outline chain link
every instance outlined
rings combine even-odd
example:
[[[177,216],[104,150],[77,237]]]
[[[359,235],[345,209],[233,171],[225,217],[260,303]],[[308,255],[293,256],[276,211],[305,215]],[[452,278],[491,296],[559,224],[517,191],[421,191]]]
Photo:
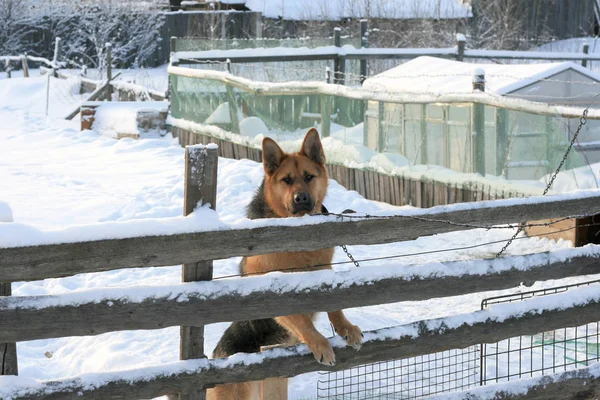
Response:
[[[573,135],[573,137],[562,159],[557,168],[554,172],[543,193],[543,196],[547,194],[561,169],[565,163],[570,152],[575,143],[580,132],[583,127],[587,122],[588,108],[586,108],[583,113],[579,120],[579,124],[576,131]],[[496,258],[500,257],[505,251],[512,243],[519,234],[524,230],[525,224],[521,224],[517,230],[514,234],[503,247],[496,255]]]
[[[342,250],[344,251],[347,256],[353,263],[356,267],[360,267],[360,264],[356,261],[352,255],[347,249],[345,245],[341,245]]]

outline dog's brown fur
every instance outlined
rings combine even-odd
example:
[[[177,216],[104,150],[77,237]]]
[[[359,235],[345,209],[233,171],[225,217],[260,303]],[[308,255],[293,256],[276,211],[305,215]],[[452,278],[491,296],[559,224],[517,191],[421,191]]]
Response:
[[[248,213],[250,218],[294,217],[321,212],[328,185],[328,177],[325,165],[325,157],[318,133],[315,129],[311,129],[305,137],[301,150],[297,153],[285,154],[272,138],[263,139],[263,165],[265,172],[265,179],[249,208]],[[326,365],[333,365],[335,361],[335,354],[329,342],[315,327],[313,323],[315,313],[293,315],[274,318],[278,326],[285,328],[285,335],[276,332],[271,336],[268,320],[250,321],[241,328],[232,326],[220,341],[213,357],[225,357],[235,350],[235,345],[229,345],[224,341],[230,341],[241,332],[259,332],[262,337],[269,336],[268,341],[278,340],[288,344],[300,342],[307,344],[317,360]],[[244,258],[240,265],[242,274],[263,274],[271,271],[329,269],[334,252],[333,248],[314,251],[275,253]],[[247,382],[246,383],[222,385],[208,391],[208,400],[254,400],[259,398],[259,382]],[[343,311],[328,312],[329,319],[338,334],[346,339],[347,344],[358,348],[363,340],[361,330],[345,318]],[[261,327],[267,321],[267,332]],[[306,200],[305,194],[309,200],[299,203],[298,198]],[[290,236],[287,240],[302,240]],[[316,265],[322,266],[317,268],[309,268]],[[249,328],[256,324],[258,328]],[[266,345],[272,343],[260,343]]]

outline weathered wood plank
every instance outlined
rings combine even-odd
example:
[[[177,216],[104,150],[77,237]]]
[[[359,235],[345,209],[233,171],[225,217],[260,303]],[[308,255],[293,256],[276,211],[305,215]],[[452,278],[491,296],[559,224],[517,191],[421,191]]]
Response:
[[[596,399],[600,398],[600,377],[589,372],[592,367],[597,370],[596,366],[592,366],[591,368],[582,368],[557,374],[531,379],[519,380],[521,385],[528,385],[525,393],[508,389],[514,382],[493,385],[495,390],[492,394],[488,388],[466,390],[453,399],[472,400],[507,399],[520,400],[563,400]]]
[[[544,197],[524,199],[515,204],[503,205],[507,200],[490,201],[477,208],[461,210],[459,205],[441,207],[437,210],[428,210],[421,214],[380,219],[324,222],[316,229],[311,225],[291,227],[281,226],[267,226],[249,229],[239,229],[199,232],[165,236],[152,236],[73,243],[0,249],[0,274],[6,281],[24,281],[66,276],[80,273],[97,272],[125,268],[174,265],[193,262],[284,251],[299,251],[312,250],[340,245],[364,245],[397,242],[435,234],[469,229],[471,228],[460,224],[491,225],[600,213],[600,194],[589,193],[578,198],[567,197],[561,198]],[[303,237],[302,241],[280,241],[281,237],[289,236],[292,230],[294,236]]]
[[[190,215],[197,206],[209,204],[211,209],[216,210],[218,157],[218,148],[201,146],[186,147],[185,158],[184,215]],[[180,327],[180,358],[183,360],[207,357],[204,353],[204,326],[196,324],[190,325],[186,324]],[[182,264],[182,282],[190,282],[211,280],[213,273],[213,260],[207,260],[193,263]],[[181,393],[179,397],[182,400],[202,400],[206,398],[206,390],[194,390],[189,393]]]
[[[126,379],[91,385],[76,379],[43,382],[30,390],[21,389],[14,395],[13,400],[85,400],[150,399],[179,390],[202,387],[211,387],[217,384],[261,380],[272,377],[287,377],[315,371],[328,370],[341,370],[362,364],[395,359],[402,359],[485,343],[492,343],[516,336],[531,335],[564,327],[584,325],[598,320],[598,302],[592,302],[582,306],[541,312],[536,314],[530,313],[507,318],[502,322],[492,320],[454,327],[452,323],[443,318],[435,320],[420,321],[401,326],[399,330],[410,333],[391,339],[378,339],[386,336],[376,332],[366,332],[362,349],[358,352],[352,348],[336,348],[336,366],[326,367],[316,362],[311,354],[296,347],[288,349],[284,352],[280,349],[269,358],[269,362],[230,362],[225,368],[218,359],[201,364],[194,370],[191,365],[186,372],[158,375],[137,380]],[[474,315],[486,312],[478,311]]]
[[[58,337],[92,335],[121,330],[156,329],[185,324],[198,326],[219,322],[265,318],[302,312],[329,311],[338,309],[391,303],[395,302],[424,300],[434,297],[454,296],[477,292],[506,289],[518,286],[522,281],[529,285],[537,281],[600,273],[600,257],[574,257],[568,261],[548,262],[525,271],[515,269],[502,272],[493,272],[494,260],[485,261],[481,269],[493,271],[486,275],[465,275],[458,277],[405,279],[401,277],[394,277],[373,279],[368,285],[331,284],[333,277],[328,275],[299,293],[284,293],[280,290],[255,291],[243,297],[214,293],[223,291],[217,289],[209,295],[204,292],[187,293],[185,301],[172,295],[134,303],[128,303],[117,297],[99,302],[81,303],[72,306],[48,307],[46,300],[52,300],[51,295],[27,298],[8,298],[0,300],[0,320],[4,322],[0,327],[0,341],[25,341]],[[528,263],[551,258],[551,253],[543,253],[505,261],[513,264]],[[228,283],[224,281],[213,281],[211,288],[227,287]],[[281,282],[295,278],[283,276]],[[447,269],[453,270],[450,262]]]
[[[0,376],[5,375],[18,375],[18,366],[16,348],[16,341],[6,341],[4,342],[0,340]],[[0,283],[0,300],[6,296],[11,296],[12,292],[11,283]]]

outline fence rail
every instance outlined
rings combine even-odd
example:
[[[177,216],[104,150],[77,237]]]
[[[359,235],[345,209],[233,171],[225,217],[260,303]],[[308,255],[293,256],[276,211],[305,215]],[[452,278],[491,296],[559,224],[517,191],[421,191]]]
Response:
[[[535,303],[530,309],[504,319],[495,317],[485,310],[459,316],[463,321],[450,317],[416,322],[405,325],[365,333],[365,340],[360,351],[344,347],[340,341],[334,339],[332,343],[336,348],[336,366],[327,368],[317,363],[304,345],[286,349],[267,350],[251,360],[232,361],[214,360],[193,361],[166,367],[161,371],[141,370],[113,374],[101,377],[90,377],[97,383],[91,384],[84,379],[64,380],[45,382],[32,389],[18,388],[12,394],[14,399],[43,400],[91,399],[149,399],[178,390],[188,391],[198,387],[211,387],[217,384],[259,380],[275,376],[291,376],[321,370],[339,370],[366,363],[390,359],[408,358],[423,354],[448,350],[454,348],[463,348],[485,342],[497,342],[514,336],[534,334],[567,326],[581,325],[598,320],[598,298],[575,307],[569,306],[538,311],[539,304]],[[509,309],[510,305],[496,306],[496,310]]]
[[[226,228],[165,236],[159,235],[126,238],[20,247],[0,248],[0,276],[7,281],[27,281],[68,276],[77,273],[101,272],[115,269],[174,265],[201,261],[288,251],[303,251],[327,248],[342,245],[369,245],[413,240],[423,236],[510,223],[557,218],[568,216],[592,215],[600,213],[600,191],[580,191],[577,198],[571,195],[490,201],[482,203],[480,207],[474,208],[459,204],[400,214],[391,217],[356,219],[341,221],[336,217],[312,217],[315,222],[297,227],[294,221],[266,221],[256,222],[253,228]],[[303,237],[303,241],[281,241],[277,239],[291,235]],[[319,235],[315,235],[314,223],[318,223]]]
[[[382,270],[360,269],[345,273],[342,278],[331,271],[321,271],[300,291],[282,292],[280,288],[293,288],[297,278],[285,276],[261,281],[260,277],[237,280],[222,280],[167,290],[161,289],[143,299],[128,300],[128,291],[107,291],[106,298],[75,302],[70,295],[58,296],[21,297],[0,299],[0,320],[5,321],[0,328],[0,342],[23,341],[72,336],[94,335],[120,330],[157,329],[185,324],[199,326],[211,323],[267,318],[293,313],[325,311],[406,301],[418,301],[438,297],[455,296],[484,291],[508,289],[525,282],[529,285],[539,281],[600,273],[600,246],[593,246],[577,257],[576,252],[566,260],[556,259],[554,253],[543,253],[503,260],[510,267],[502,266],[493,259],[470,263],[464,262],[443,264],[444,270],[451,271],[438,276],[421,276],[417,270],[409,277],[396,267]],[[245,279],[254,279],[251,284],[263,287],[244,290]],[[468,264],[468,273],[452,276],[452,271],[456,271]],[[482,276],[479,271],[487,271]],[[86,295],[79,292],[78,297]]]
[[[543,279],[554,279],[600,272],[600,246],[591,246],[585,249],[539,254],[511,259],[472,261],[473,274],[464,274],[464,264],[449,263],[428,274],[420,274],[416,271],[359,269],[337,274],[331,271],[308,271],[302,288],[293,274],[194,283],[158,289],[143,299],[131,300],[119,289],[107,290],[100,299],[91,294],[7,298],[0,299],[0,340],[12,347],[18,341],[77,335],[92,335],[119,330],[154,329],[181,325],[182,359],[203,358],[203,348],[193,349],[203,337],[203,325],[210,323],[370,305],[470,293],[476,291],[506,288]],[[390,216],[350,218],[316,216],[304,219],[302,226],[294,219],[253,221],[241,227],[219,224],[213,229],[182,234],[95,240],[89,236],[91,226],[70,230],[69,237],[88,237],[91,241],[0,248],[0,275],[5,282],[41,279],[122,268],[184,264],[185,281],[210,278],[212,273],[210,263],[214,259],[276,252],[314,250],[344,244],[379,244],[414,239],[422,236],[515,222],[600,213],[600,190],[550,197],[491,201],[474,206],[462,204]],[[528,334],[597,321],[600,296],[591,288],[581,288],[577,293],[548,301],[542,297],[517,308],[508,304],[469,314],[416,322],[402,326],[366,333],[363,349],[359,352],[346,348],[336,339],[337,370],[369,362],[410,357]],[[190,360],[162,367],[85,376],[79,379],[32,383],[31,379],[12,378],[0,385],[0,398],[25,399],[106,399],[151,398],[165,394],[182,393],[183,398],[201,397],[206,388],[219,384],[294,375],[325,369],[303,345],[292,348],[268,351],[239,362],[232,360]],[[216,179],[217,148],[197,146],[186,148],[186,215],[198,200],[213,205]],[[214,211],[204,208],[199,211],[208,220],[214,219]],[[302,241],[282,241],[277,239],[290,236],[306,238]],[[248,279],[254,279],[253,290],[248,290]],[[52,233],[47,233],[46,241],[52,241]]]

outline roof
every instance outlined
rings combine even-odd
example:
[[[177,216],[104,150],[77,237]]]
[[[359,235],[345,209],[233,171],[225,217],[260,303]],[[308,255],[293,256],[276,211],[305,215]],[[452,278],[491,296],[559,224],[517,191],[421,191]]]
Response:
[[[339,20],[345,18],[378,18],[401,19],[458,19],[472,17],[471,8],[468,4],[463,4],[458,0],[371,0],[367,2],[352,0],[247,0],[245,6],[252,11],[262,12],[265,17],[274,18],[282,18],[288,20]],[[239,0],[220,0],[224,3],[231,1],[239,2]]]
[[[462,62],[432,57],[419,57],[365,80],[363,87],[374,91],[445,94],[472,92],[472,77],[477,68],[485,71],[486,91],[502,95],[509,94],[541,80],[546,79],[569,69],[574,70],[590,78],[600,82],[600,75],[572,62],[528,64],[478,64]]]

